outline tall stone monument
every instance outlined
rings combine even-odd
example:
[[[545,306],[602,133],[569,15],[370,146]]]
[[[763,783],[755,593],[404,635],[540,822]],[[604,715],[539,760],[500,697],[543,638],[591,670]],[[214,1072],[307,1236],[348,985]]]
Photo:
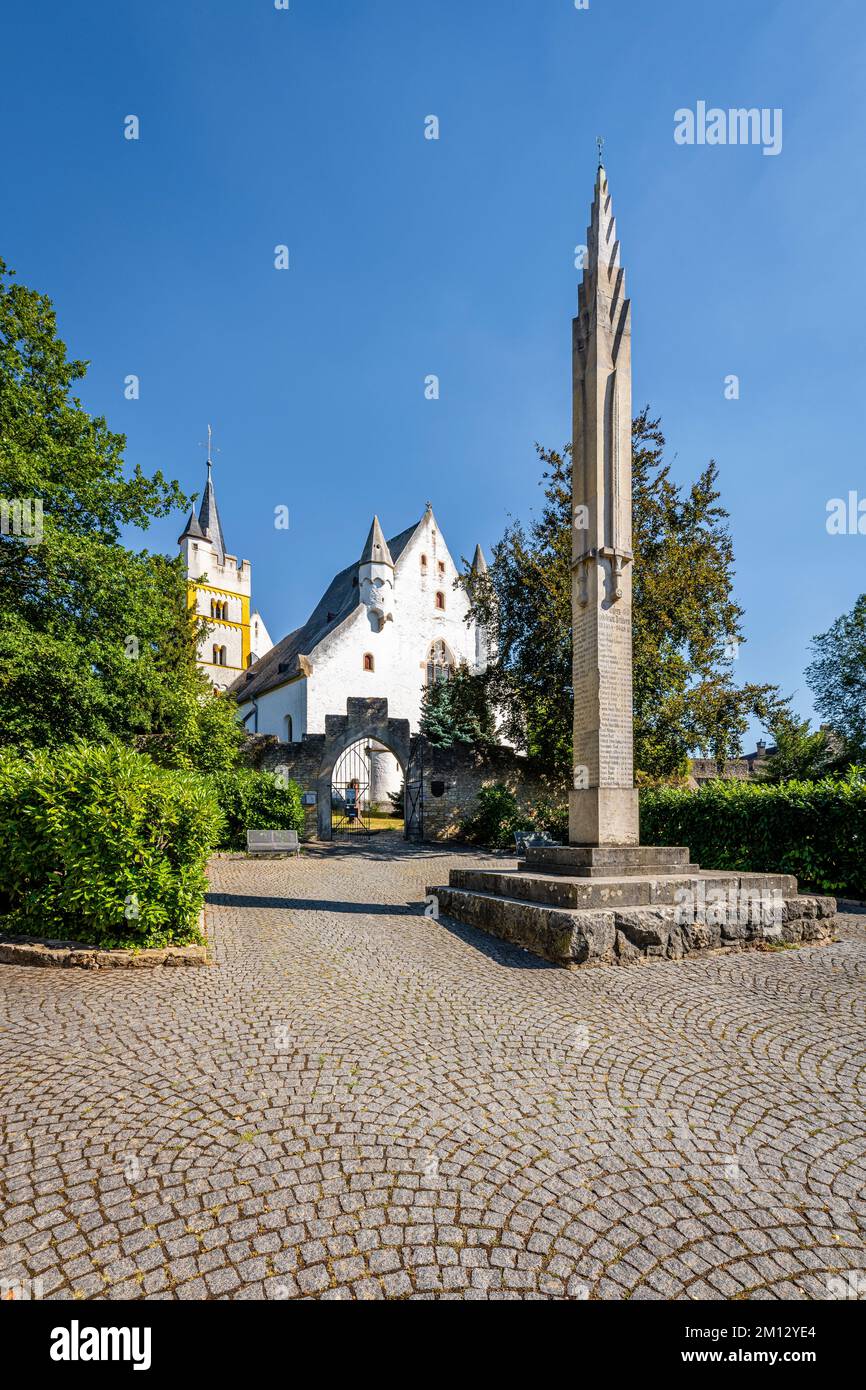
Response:
[[[638,800],[633,778],[632,647],[631,306],[625,291],[625,277],[606,172],[598,165],[577,315],[573,322],[572,603],[574,717],[573,730],[574,786],[570,793],[569,836],[571,844],[593,846],[626,846],[638,844]]]
[[[599,162],[577,316],[573,321],[572,632],[574,707],[573,738],[573,785],[569,792],[569,844],[527,842],[516,870],[495,867],[451,869],[447,886],[427,888],[441,912],[566,966],[654,959],[677,960],[694,951],[735,949],[775,942],[822,941],[832,936],[835,900],[798,896],[796,880],[788,874],[700,871],[684,846],[640,846],[638,800],[633,778],[632,605],[631,317],[606,172]]]

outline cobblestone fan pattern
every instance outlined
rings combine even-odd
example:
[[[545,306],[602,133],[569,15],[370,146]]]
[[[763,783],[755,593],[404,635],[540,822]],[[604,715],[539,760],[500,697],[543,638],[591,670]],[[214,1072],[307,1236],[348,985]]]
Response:
[[[196,970],[77,972],[1,966],[2,1280],[16,1297],[89,1298],[825,1298],[865,1287],[866,1147],[863,1133],[865,917],[842,916],[839,942],[825,946],[569,973],[482,933],[424,915],[423,888],[456,866],[506,861],[378,840],[280,861],[218,860],[211,866],[214,967]]]

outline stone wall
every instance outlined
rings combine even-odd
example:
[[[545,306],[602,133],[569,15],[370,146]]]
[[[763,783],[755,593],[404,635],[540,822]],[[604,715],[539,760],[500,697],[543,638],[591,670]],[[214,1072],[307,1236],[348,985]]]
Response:
[[[542,803],[565,806],[566,789],[534,773],[524,757],[505,746],[479,753],[465,745],[449,749],[434,748],[425,741],[423,749],[423,783],[424,787],[423,818],[425,840],[445,840],[454,837],[462,820],[476,811],[476,798],[481,788],[500,783],[508,787],[524,808],[531,809]]]
[[[476,811],[476,798],[481,788],[501,782],[513,792],[522,806],[531,809],[541,803],[565,806],[565,789],[534,773],[523,756],[504,746],[480,753],[464,746],[440,750],[415,735],[412,739],[411,761],[414,769],[421,765],[423,786],[423,839],[430,841],[448,840],[456,836],[460,822]],[[272,772],[282,769],[301,786],[302,792],[317,792],[321,797],[323,767],[328,759],[325,735],[311,735],[296,743],[285,743],[268,734],[248,737],[245,756],[251,765]],[[315,836],[317,821],[316,806],[305,807],[307,838]]]
[[[315,792],[325,749],[325,735],[309,736],[298,742],[289,743],[281,741],[272,735],[249,735],[244,750],[245,760],[252,766],[263,771],[276,772],[284,768],[288,776],[300,785],[302,793]],[[308,839],[315,838],[317,831],[317,804],[304,805],[305,825],[301,838]]]

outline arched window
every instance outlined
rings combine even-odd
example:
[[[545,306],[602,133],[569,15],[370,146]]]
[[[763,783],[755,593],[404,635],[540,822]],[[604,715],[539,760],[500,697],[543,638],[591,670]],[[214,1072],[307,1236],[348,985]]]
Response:
[[[444,577],[445,573],[445,562],[440,560],[438,563],[438,572],[440,576]]]
[[[435,601],[436,610],[445,610],[445,593],[440,590],[436,592]]]
[[[454,658],[447,644],[442,639],[438,639],[431,644],[428,654],[426,666],[426,681],[429,686],[436,681],[449,679],[453,673],[455,666]]]
[[[212,619],[218,616],[216,610],[216,603],[212,598],[210,601],[210,615]]]
[[[291,714],[287,714],[284,718],[285,728],[285,741],[290,743],[293,742],[293,722]]]
[[[426,572],[428,563],[426,554],[422,553],[420,557],[420,564],[422,572]]]
[[[220,648],[218,644],[213,644],[212,653],[213,664],[220,664]]]
[[[227,650],[224,644],[219,648],[220,652],[220,663],[223,667],[227,665]]]
[[[370,653],[365,653],[363,659],[363,668],[365,672],[373,672],[375,668],[374,663],[374,656]]]

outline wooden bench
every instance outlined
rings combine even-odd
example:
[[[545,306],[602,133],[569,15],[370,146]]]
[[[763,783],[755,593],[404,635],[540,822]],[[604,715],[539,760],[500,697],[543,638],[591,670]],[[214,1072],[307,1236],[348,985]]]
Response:
[[[299,855],[300,851],[298,832],[290,829],[265,830],[250,830],[246,831],[247,839],[247,852],[251,855],[259,854],[278,855],[292,854]]]

